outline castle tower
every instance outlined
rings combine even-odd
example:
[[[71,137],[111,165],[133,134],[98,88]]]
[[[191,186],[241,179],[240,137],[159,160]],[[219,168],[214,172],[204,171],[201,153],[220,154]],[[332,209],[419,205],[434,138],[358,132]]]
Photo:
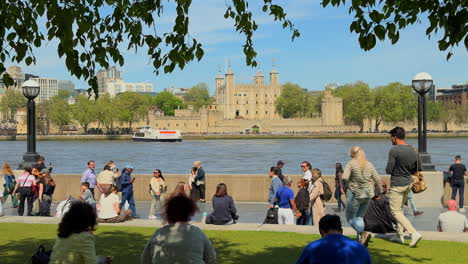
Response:
[[[343,115],[343,99],[333,96],[330,90],[324,91],[324,96],[322,100],[321,108],[322,114],[321,120],[323,125],[330,126],[339,126],[344,124]]]
[[[273,66],[273,67],[270,73],[270,84],[273,85],[279,85],[279,74],[274,65]]]
[[[215,79],[215,88],[216,100],[217,104],[220,104],[222,101],[222,95],[221,86],[225,85],[224,84],[224,78],[220,71],[219,71]]]
[[[264,82],[265,78],[262,72],[260,71],[258,71],[254,77],[254,84],[257,85],[264,85]]]

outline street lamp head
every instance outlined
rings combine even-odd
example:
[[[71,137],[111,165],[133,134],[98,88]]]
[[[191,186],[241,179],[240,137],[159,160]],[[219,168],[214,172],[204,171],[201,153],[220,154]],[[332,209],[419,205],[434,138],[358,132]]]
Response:
[[[414,90],[418,93],[423,94],[427,93],[432,87],[433,85],[433,80],[431,76],[427,73],[426,72],[423,72],[416,74],[412,81],[412,86]]]
[[[39,84],[35,81],[31,80],[28,80],[22,84],[22,91],[24,96],[30,100],[34,100],[39,94],[40,90]]]

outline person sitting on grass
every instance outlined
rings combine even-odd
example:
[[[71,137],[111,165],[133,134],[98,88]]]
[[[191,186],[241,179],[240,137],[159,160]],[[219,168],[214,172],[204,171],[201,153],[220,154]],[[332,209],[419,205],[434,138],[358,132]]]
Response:
[[[94,208],[96,208],[96,202],[94,196],[89,188],[89,186],[90,186],[88,182],[82,182],[81,185],[80,200],[81,200],[89,204]]]
[[[349,264],[371,264],[372,262],[369,253],[365,246],[343,235],[343,230],[339,216],[327,214],[320,219],[319,224],[319,231],[322,238],[311,243],[306,246],[296,264],[316,264],[320,263],[335,264],[340,264],[344,263]]]
[[[100,223],[118,223],[126,221],[130,219],[132,215],[132,210],[120,210],[120,200],[117,194],[118,190],[116,186],[112,186],[105,193],[101,195],[99,202],[98,217],[97,221]]]
[[[70,209],[63,217],[58,227],[58,237],[55,242],[51,255],[50,264],[61,264],[65,263],[70,264],[85,264],[108,263],[113,262],[111,257],[97,259],[99,258],[96,256],[95,241],[93,233],[97,224],[95,211],[93,207],[87,203],[80,201],[72,202]]]
[[[157,229],[146,245],[141,256],[140,263],[145,264],[168,263],[202,263],[211,264],[216,263],[216,253],[211,242],[205,234],[199,228],[188,223],[189,219],[193,216],[198,209],[194,201],[185,195],[178,195],[170,197],[165,205],[165,215],[168,225]]]
[[[216,192],[212,199],[213,211],[206,219],[206,224],[222,225],[233,224],[238,220],[237,210],[234,204],[232,197],[228,195],[227,191],[227,187],[225,183],[221,183],[217,185]]]

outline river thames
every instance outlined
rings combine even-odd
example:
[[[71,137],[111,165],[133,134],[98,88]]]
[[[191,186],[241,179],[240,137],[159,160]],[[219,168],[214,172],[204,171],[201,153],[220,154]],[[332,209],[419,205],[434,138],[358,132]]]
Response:
[[[283,171],[287,174],[299,174],[301,161],[306,160],[310,162],[314,168],[320,168],[324,174],[334,174],[334,167],[336,162],[340,162],[344,165],[349,161],[348,152],[349,148],[355,145],[361,146],[366,152],[368,158],[374,165],[380,174],[384,174],[389,150],[392,146],[390,140],[386,139],[249,139],[247,140],[189,140],[179,143],[158,143],[123,141],[38,141],[37,146],[37,151],[46,158],[46,163],[52,162],[54,169],[54,173],[71,174],[78,174],[85,170],[87,160],[96,160],[97,171],[100,171],[108,160],[114,160],[120,169],[127,164],[134,165],[136,174],[150,174],[154,168],[160,168],[164,173],[173,174],[188,173],[194,160],[202,160],[206,173],[227,174],[259,174],[266,173],[269,167],[275,165],[277,160],[282,160],[287,163]],[[438,171],[446,170],[453,161],[455,155],[460,155],[468,160],[468,138],[435,138],[428,140],[428,150]],[[2,141],[0,145],[0,163],[7,162],[16,167],[26,149],[26,141]],[[417,145],[416,139],[410,139],[407,143]]]

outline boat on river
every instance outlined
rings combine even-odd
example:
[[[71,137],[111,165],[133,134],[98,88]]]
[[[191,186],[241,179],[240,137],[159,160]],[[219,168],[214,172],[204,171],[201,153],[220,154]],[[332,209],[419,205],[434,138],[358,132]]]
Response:
[[[157,142],[180,142],[182,141],[182,137],[180,131],[181,130],[168,130],[154,129],[148,126],[147,126],[140,128],[133,134],[132,138],[134,141]]]

